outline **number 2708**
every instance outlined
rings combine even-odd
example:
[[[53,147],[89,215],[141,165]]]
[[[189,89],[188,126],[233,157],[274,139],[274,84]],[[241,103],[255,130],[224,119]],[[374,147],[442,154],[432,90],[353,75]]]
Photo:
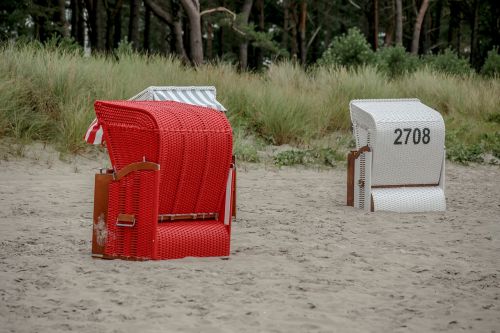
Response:
[[[410,136],[414,144],[418,144],[422,142],[424,144],[428,144],[430,141],[430,128],[425,128],[421,129],[417,128],[411,129],[413,128],[397,128],[393,131],[397,136],[394,142],[394,146],[395,145],[409,144]],[[404,143],[403,141],[404,138]]]

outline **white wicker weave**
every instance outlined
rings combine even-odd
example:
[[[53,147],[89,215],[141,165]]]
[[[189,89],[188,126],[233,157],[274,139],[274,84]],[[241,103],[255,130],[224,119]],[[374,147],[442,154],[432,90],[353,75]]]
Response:
[[[360,208],[382,210],[390,210],[402,212],[445,210],[444,191],[444,151],[445,129],[443,118],[438,112],[420,102],[418,99],[383,99],[381,100],[353,100],[350,104],[351,117],[357,149],[366,146],[370,147],[372,153],[363,153],[355,165],[355,188],[362,184],[362,189],[355,190],[355,206]],[[372,195],[375,208],[370,205]],[[421,187],[403,187],[408,186],[425,185]],[[372,187],[397,187],[395,188],[372,188]],[[358,196],[366,196],[357,200]],[[365,160],[370,158],[370,164]],[[434,190],[440,186],[440,191]],[[432,200],[434,204],[427,204]]]
[[[446,207],[444,191],[439,187],[400,187],[398,188],[372,188],[371,192],[373,197],[374,210],[379,211],[392,211],[404,213],[417,212],[445,211]]]

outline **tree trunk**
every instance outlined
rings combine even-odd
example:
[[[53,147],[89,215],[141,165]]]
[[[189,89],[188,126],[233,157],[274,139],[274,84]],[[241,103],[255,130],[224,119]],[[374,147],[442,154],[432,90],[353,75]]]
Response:
[[[307,9],[307,4],[306,0],[302,0],[300,6],[299,32],[300,48],[299,53],[300,51],[300,62],[303,67],[306,64],[307,56],[307,50],[306,31]]]
[[[185,48],[184,45],[183,35],[184,35],[183,23],[181,18],[180,15],[174,18],[173,26],[173,30],[175,39],[175,46],[176,52],[180,57],[182,61],[187,65],[190,61]]]
[[[219,58],[222,58],[224,54],[225,36],[225,27],[221,26],[217,35],[218,47],[218,49],[217,54]]]
[[[201,27],[200,7],[199,0],[180,0],[187,15],[189,23],[189,40],[191,61],[195,66],[199,65],[203,63],[203,49]]]
[[[88,23],[89,44],[92,51],[96,51],[94,50],[97,49],[97,33],[96,10],[95,8],[96,4],[96,0],[85,0],[86,2],[86,7],[88,16],[87,25]]]
[[[185,50],[183,40],[183,31],[180,8],[176,12],[174,17],[157,4],[154,0],[144,0],[146,6],[150,8],[154,15],[169,26],[174,35],[175,41],[175,47],[177,55],[179,56],[184,63],[188,63],[189,59]]]
[[[122,5],[120,5],[117,9],[115,14],[114,17],[114,23],[113,21],[114,26],[113,47],[113,48],[117,48],[122,39]]]
[[[373,37],[373,49],[376,50],[378,49],[378,42],[379,22],[379,1],[377,0],[373,0],[373,26],[372,30],[373,34],[372,39]]]
[[[421,51],[422,54],[426,54],[428,51],[431,45],[430,35],[432,20],[430,13],[428,14],[430,15],[425,15],[424,20],[422,26],[421,41],[420,45]]]
[[[431,26],[432,31],[431,36],[431,51],[434,51],[435,49],[439,49],[440,39],[441,25],[441,21],[443,5],[443,0],[438,0],[436,4],[434,14],[434,18],[432,22],[432,28]]]
[[[213,39],[214,35],[213,30],[213,25],[210,21],[206,23],[208,24],[207,25],[206,29],[207,33],[206,50],[206,58],[210,60],[211,59],[213,59]]]
[[[291,19],[292,24],[291,25],[291,57],[294,63],[297,59],[298,52],[297,39],[297,22],[298,20],[297,15],[297,11],[295,3],[292,2],[290,5]]]
[[[391,0],[390,3],[390,9],[391,13],[390,18],[389,20],[386,20],[385,31],[384,42],[384,46],[390,46],[393,44],[394,36],[395,25],[396,15],[395,1]]]
[[[396,0],[396,32],[395,41],[397,45],[403,45],[403,13],[402,0]]]
[[[244,40],[239,44],[239,67],[241,71],[247,70],[248,64],[248,41],[244,36]],[[240,16],[241,22],[242,24],[247,25],[252,7],[253,4],[253,0],[245,0],[242,9]]]
[[[106,2],[106,16],[107,14],[106,23],[106,49],[110,50],[117,47],[121,39],[121,8],[123,4],[123,0],[115,0],[114,6],[110,6],[110,4]]]
[[[33,15],[34,27],[34,35],[36,39],[43,43],[46,39],[46,28],[45,30],[46,19],[45,15]]]
[[[473,5],[473,14],[471,24],[471,44],[470,63],[477,69],[479,65],[478,52],[479,46],[478,41],[479,19],[479,0],[474,0]]]
[[[248,41],[246,40],[239,44],[239,67],[240,71],[244,71],[247,69],[248,65]]]
[[[83,8],[81,0],[71,0],[70,4],[71,12],[71,36],[79,45],[84,46],[85,21],[83,15]]]
[[[423,21],[424,18],[429,5],[429,0],[423,0],[417,15],[415,22],[413,35],[411,47],[411,53],[414,54],[418,54],[420,37],[420,34]]]
[[[128,39],[134,49],[137,50],[139,47],[139,42],[140,38],[139,31],[140,7],[140,0],[130,0],[130,9],[129,28]]]
[[[61,35],[64,37],[69,37],[70,35],[69,28],[70,30],[69,24],[66,18],[66,1],[64,0],[58,0],[59,18],[59,19],[61,26]]]
[[[288,0],[283,0],[284,14],[283,27],[282,44],[283,48],[287,50],[288,48],[288,43],[289,31],[288,33],[289,27],[289,5]]]
[[[150,39],[151,19],[151,11],[149,7],[145,7],[144,22],[144,29],[143,44],[143,48],[144,50],[149,52],[150,50]]]
[[[191,60],[194,66],[203,64],[203,48],[201,30],[201,20],[199,12],[192,12],[188,15],[189,27],[189,37],[191,56]]]
[[[258,14],[258,31],[264,33],[265,31],[265,25],[264,0],[258,0],[257,2]],[[258,46],[255,50],[255,62],[254,66],[259,69],[262,67],[263,63],[263,48]]]
[[[114,17],[112,8],[108,5],[106,9],[106,28],[107,26],[106,33],[106,39],[105,46],[106,50],[111,50],[113,47],[114,26]]]
[[[78,15],[79,11],[78,4],[79,1],[75,0],[71,0],[70,3],[71,18],[70,20],[71,30],[70,35],[74,40],[78,42],[77,38],[78,28],[77,24],[78,20]]]
[[[339,12],[335,10],[335,6],[334,5],[330,5],[330,6],[325,7],[322,14],[322,25],[326,28],[324,29],[323,30],[323,38],[324,44],[322,45],[326,48],[325,49],[329,47],[332,41],[332,37],[333,29],[329,26],[331,25],[330,21],[335,19],[335,17],[338,17]],[[330,16],[329,13],[335,11],[335,13],[331,13],[335,15]],[[319,42],[321,39],[318,38],[317,41]]]
[[[449,22],[448,37],[448,41],[449,45],[459,53],[461,48],[460,41],[460,24],[461,20],[460,15],[461,15],[460,4],[457,0],[449,0],[450,18]]]
[[[97,49],[102,51],[105,50],[105,41],[106,32],[105,9],[103,1],[105,0],[96,0],[96,17],[97,39]]]
[[[101,51],[105,49],[105,26],[104,17],[105,9],[103,4],[103,0],[86,0],[87,11],[89,19],[88,21],[89,39],[92,52]]]

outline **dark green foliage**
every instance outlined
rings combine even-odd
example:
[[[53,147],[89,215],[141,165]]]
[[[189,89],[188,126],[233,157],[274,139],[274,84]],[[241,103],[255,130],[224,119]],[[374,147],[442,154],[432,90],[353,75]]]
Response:
[[[471,144],[465,144],[462,140],[458,139],[456,131],[450,131],[446,134],[447,158],[451,161],[466,165],[471,162],[478,163],[489,162],[489,163],[493,162],[486,159],[487,154],[491,154],[495,159],[500,159],[500,132],[488,133],[482,134],[478,142]]]
[[[245,145],[234,149],[234,154],[237,160],[240,161],[255,163],[259,162],[260,160],[258,153],[255,147],[247,145]]]
[[[343,154],[339,153],[336,149],[332,148],[312,148],[314,149],[302,150],[288,150],[278,153],[273,159],[274,164],[280,167],[284,166],[301,165],[323,165],[332,167],[337,165],[339,161],[343,161],[345,158]]]
[[[392,47],[385,47],[380,49],[376,52],[377,68],[382,72],[386,74],[390,78],[395,78],[406,74],[413,73],[418,67],[419,63],[419,59],[415,56],[407,52],[404,47],[400,46],[396,46]]]
[[[323,54],[318,63],[321,65],[338,65],[348,67],[356,68],[360,66],[372,63],[374,59],[374,54],[370,46],[365,37],[358,28],[350,28],[346,34],[336,37],[328,49]]]
[[[500,112],[497,112],[492,114],[488,117],[488,121],[493,122],[499,124],[500,124]]]
[[[25,21],[29,18],[28,7],[28,0],[2,0],[0,3],[0,40],[8,40],[8,39],[29,34],[29,28],[25,25]]]
[[[499,77],[500,75],[500,56],[499,52],[498,47],[496,47],[489,51],[486,59],[481,71],[482,74],[489,77]]]
[[[481,138],[481,145],[483,150],[487,152],[489,152],[495,157],[500,160],[500,131],[493,133],[484,133]]]
[[[303,164],[304,163],[305,155],[305,151],[301,150],[289,150],[278,153],[273,159],[274,164],[281,167],[282,166],[290,166],[294,165]]]
[[[431,69],[442,73],[455,75],[462,76],[471,74],[473,71],[469,63],[466,59],[459,57],[455,52],[450,49],[446,49],[444,52],[437,55],[429,55],[424,57],[423,60]]]
[[[118,43],[118,47],[115,49],[115,53],[118,57],[123,56],[129,56],[133,54],[134,52],[133,46],[131,42],[129,42],[127,38],[125,38]]]
[[[266,32],[259,31],[255,24],[249,24],[238,28],[246,34],[244,38],[248,39],[254,47],[260,48],[267,51],[276,56],[285,57],[290,56],[287,50],[282,48],[275,40],[278,31]]]
[[[479,144],[468,145],[461,143],[457,143],[451,147],[447,152],[447,158],[451,161],[459,163],[467,166],[469,162],[473,162],[480,163],[484,162],[483,156],[483,152]]]
[[[379,43],[393,43],[396,16],[394,2],[387,0],[379,2],[377,28],[375,24],[372,0],[265,1],[254,1],[249,12],[244,12],[244,1],[224,1],[192,0],[203,14],[201,30],[203,49],[203,61],[237,63],[246,53],[248,68],[260,70],[279,59],[300,60],[301,66],[307,67],[318,62],[324,65],[334,65],[355,68],[373,62],[373,53],[363,34],[374,44],[374,31],[379,30]],[[152,10],[144,1],[100,0],[1,0],[0,5],[0,41],[16,40],[24,37],[46,43],[53,35],[74,37],[83,47],[85,34],[91,52],[115,53],[119,42],[125,38],[131,22],[139,28],[134,30],[134,50],[150,54],[175,55],[182,57],[181,45],[189,58],[191,26],[182,0],[155,0],[161,11]],[[498,0],[433,0],[426,14],[420,37],[420,53],[425,54],[450,47],[471,62],[477,71],[485,63],[482,71],[485,76],[498,75],[499,61],[493,52],[487,53],[500,41]],[[414,57],[402,57],[401,49],[380,50],[385,59],[379,69],[394,79],[414,69]],[[448,51],[441,56],[429,58],[429,66],[438,71],[456,75],[465,75],[471,70]],[[410,48],[419,1],[403,1],[403,47]],[[182,31],[175,30],[171,20],[180,19]],[[239,53],[244,41],[248,41],[248,51]],[[131,3],[139,2],[140,10],[133,10]],[[176,44],[176,32],[183,42]]]
[[[54,34],[44,44],[45,48],[52,51],[63,52],[75,52],[83,55],[83,49],[73,38],[69,37],[62,37],[58,35]]]

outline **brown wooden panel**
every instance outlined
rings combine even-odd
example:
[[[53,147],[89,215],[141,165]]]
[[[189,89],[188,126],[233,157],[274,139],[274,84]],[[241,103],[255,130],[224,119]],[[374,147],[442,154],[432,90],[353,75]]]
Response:
[[[218,213],[194,213],[190,214],[160,214],[158,217],[158,221],[161,222],[168,222],[182,220],[217,220],[218,218]]]
[[[348,153],[347,158],[347,206],[354,206],[354,174],[355,158],[357,151],[352,151]]]
[[[402,184],[400,185],[380,185],[372,186],[372,188],[392,188],[409,187],[435,187],[440,185],[438,184]]]
[[[104,255],[104,249],[106,241],[107,231],[108,196],[108,187],[113,178],[113,174],[96,174],[95,177],[94,202],[93,223],[92,246],[92,256],[101,257]]]
[[[112,260],[117,259],[131,261],[145,261],[152,260],[149,258],[129,257],[118,255],[112,256],[114,255],[104,255],[100,257],[97,258],[108,260]]]
[[[236,171],[236,167],[234,163],[233,164],[233,177],[232,196],[232,215],[235,219],[236,217],[237,206],[236,203],[236,195],[237,197],[236,187],[237,183],[236,182],[237,180],[236,175],[237,177]]]

